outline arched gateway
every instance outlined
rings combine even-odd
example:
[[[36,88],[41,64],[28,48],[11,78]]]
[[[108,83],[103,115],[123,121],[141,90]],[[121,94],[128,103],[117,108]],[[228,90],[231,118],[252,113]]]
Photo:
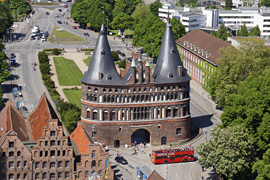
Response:
[[[134,143],[136,140],[137,145],[139,143],[149,143],[150,141],[150,134],[148,130],[144,129],[139,129],[135,131],[134,131],[131,137],[131,143]]]

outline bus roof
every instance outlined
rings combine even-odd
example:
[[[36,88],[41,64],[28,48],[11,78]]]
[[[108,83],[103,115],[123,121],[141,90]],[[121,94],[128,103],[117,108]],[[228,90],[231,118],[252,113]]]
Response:
[[[194,147],[192,146],[188,146],[190,147],[183,148],[169,149],[161,150],[157,150],[151,152],[156,153],[158,154],[160,153],[175,152],[186,151],[190,151],[194,150]]]

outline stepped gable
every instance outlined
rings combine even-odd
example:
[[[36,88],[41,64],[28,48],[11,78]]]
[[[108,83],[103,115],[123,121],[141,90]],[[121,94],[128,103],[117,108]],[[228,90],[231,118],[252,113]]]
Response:
[[[192,52],[203,58],[208,59],[206,60],[211,62],[210,63],[215,65],[216,67],[217,65],[217,60],[220,56],[219,51],[220,48],[228,48],[231,44],[227,42],[213,36],[202,31],[198,29],[195,29],[190,32],[176,41],[176,43],[182,46]]]
[[[70,136],[70,138],[74,141],[77,146],[78,152],[80,154],[88,154],[89,148],[89,144],[90,144],[94,143],[92,141],[86,133],[82,126],[80,125],[79,124],[75,130],[74,130]]]
[[[43,127],[48,126],[49,119],[58,119],[55,112],[47,98],[45,93],[44,93],[41,98],[38,104],[35,109],[31,112],[27,118],[29,131],[30,137],[31,140],[34,141],[38,139],[38,137],[42,137],[43,136],[42,131],[43,133]]]
[[[81,80],[81,82],[86,84],[103,85],[112,85],[119,86],[124,85],[127,83],[125,81],[121,79],[117,72],[112,56],[111,51],[107,37],[107,34],[104,23],[104,18],[103,21],[99,35],[91,61],[87,72]]]
[[[153,75],[154,80],[155,78],[155,84],[172,83],[176,83],[189,81],[190,79],[183,67],[183,65],[178,51],[176,45],[171,27],[170,23],[171,22],[167,21],[160,50],[155,69]],[[182,66],[182,72],[181,77],[179,76],[178,71],[178,66]]]
[[[17,134],[18,138],[22,141],[27,141],[28,139],[27,131],[27,127],[23,116],[22,115],[16,108],[14,104],[10,99],[5,105],[5,106],[1,112],[0,115],[0,145],[1,145],[6,136],[8,132],[13,131]]]

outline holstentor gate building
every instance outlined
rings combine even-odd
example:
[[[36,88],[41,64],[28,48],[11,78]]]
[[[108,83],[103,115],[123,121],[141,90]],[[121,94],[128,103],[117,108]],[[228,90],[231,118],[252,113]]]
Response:
[[[167,22],[161,47],[156,66],[153,73],[148,60],[143,61],[141,55],[133,56],[132,63],[128,66],[125,74],[121,77],[117,71],[112,56],[106,33],[105,27],[103,22],[100,32],[88,71],[81,80],[82,86],[82,108],[81,123],[84,128],[92,137],[96,141],[102,142],[109,145],[122,146],[126,144],[130,144],[136,140],[138,142],[144,142],[154,144],[163,144],[190,139],[190,98],[189,94],[190,86],[190,78],[187,74],[184,68],[176,46],[170,23]]]

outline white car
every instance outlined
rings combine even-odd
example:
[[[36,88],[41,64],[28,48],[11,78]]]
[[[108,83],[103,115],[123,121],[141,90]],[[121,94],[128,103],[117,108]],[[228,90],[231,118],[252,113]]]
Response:
[[[47,41],[45,40],[47,39],[43,36],[41,40],[43,42]]]

